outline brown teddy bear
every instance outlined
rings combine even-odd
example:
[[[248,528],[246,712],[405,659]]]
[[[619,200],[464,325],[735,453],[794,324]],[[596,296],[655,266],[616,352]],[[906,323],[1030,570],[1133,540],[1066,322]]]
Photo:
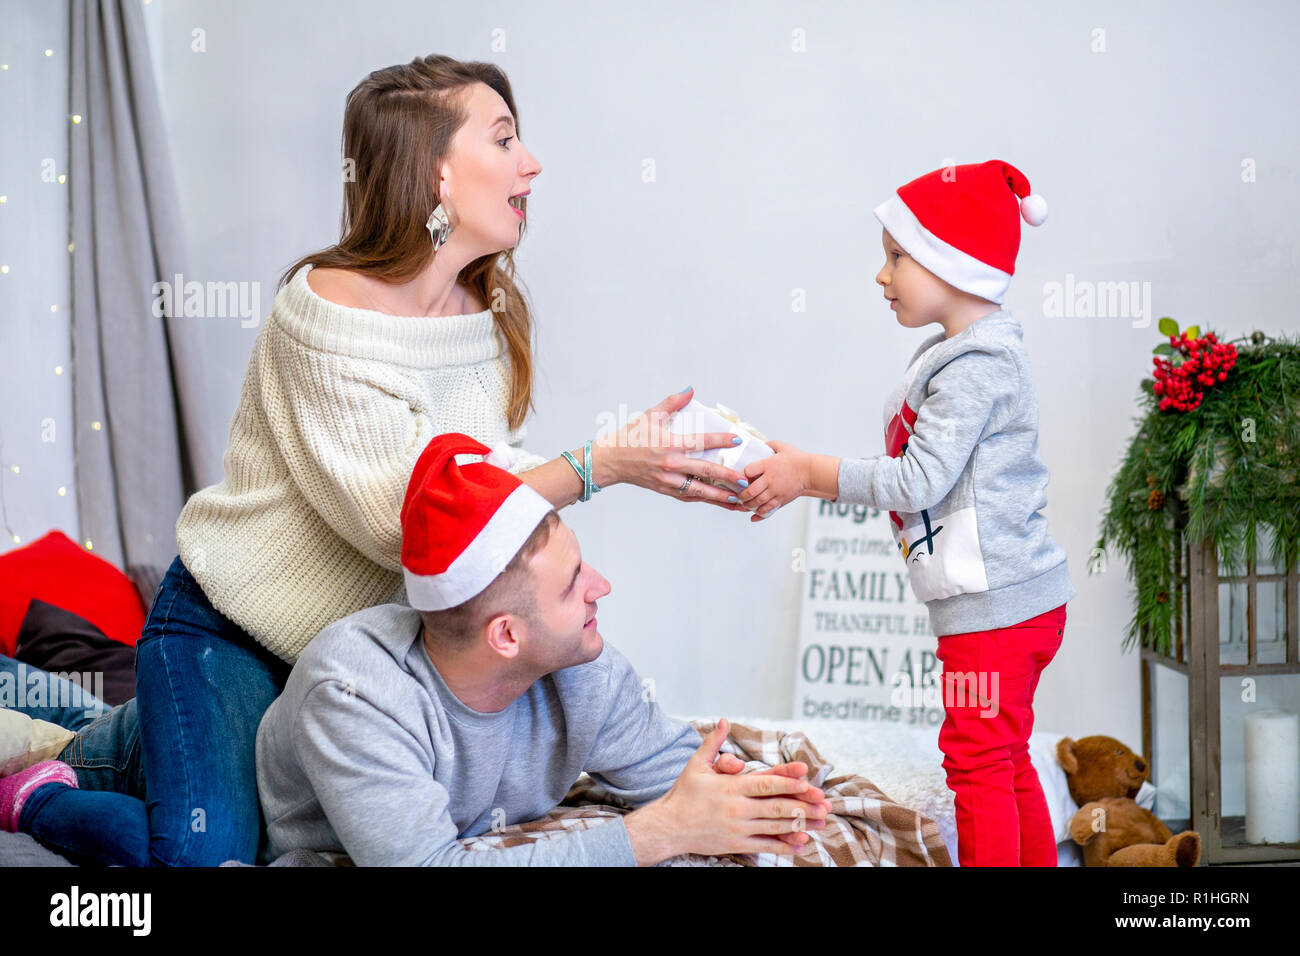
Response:
[[[1091,736],[1075,741],[1067,736],[1057,743],[1057,758],[1066,775],[1071,796],[1079,807],[1069,826],[1071,836],[1082,848],[1085,866],[1195,867],[1200,859],[1200,836],[1193,830],[1174,835],[1153,813],[1133,801],[1150,771],[1146,761],[1118,740],[1105,736]]]

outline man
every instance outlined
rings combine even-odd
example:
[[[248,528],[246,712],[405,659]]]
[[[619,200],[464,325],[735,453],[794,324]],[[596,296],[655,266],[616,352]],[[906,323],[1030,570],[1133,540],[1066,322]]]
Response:
[[[576,537],[540,495],[505,471],[483,462],[458,466],[456,454],[488,454],[488,447],[454,432],[432,440],[415,466],[402,507],[402,560],[409,604],[378,605],[324,627],[298,658],[284,691],[262,718],[256,746],[258,783],[272,857],[296,848],[344,852],[358,865],[650,865],[682,853],[796,853],[830,810],[822,791],[807,784],[804,764],[788,764],[760,774],[739,774],[743,764],[730,754],[714,762],[728,729],[724,720],[704,741],[689,723],[668,717],[646,691],[627,659],[600,637],[595,618],[596,601],[611,591],[608,582],[582,560]],[[456,840],[543,815],[559,803],[584,770],[633,811],[601,825],[526,845],[469,853]]]

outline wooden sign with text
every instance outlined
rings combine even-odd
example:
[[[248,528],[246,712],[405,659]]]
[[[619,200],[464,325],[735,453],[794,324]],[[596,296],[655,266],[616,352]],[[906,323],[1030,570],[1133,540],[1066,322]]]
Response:
[[[805,547],[795,552],[792,568],[802,577],[800,632],[794,699],[794,718],[898,723],[915,726],[937,726],[944,718],[939,688],[942,667],[935,654],[935,641],[926,607],[913,594],[898,546],[892,535],[887,512],[866,506],[812,499],[809,506]]]

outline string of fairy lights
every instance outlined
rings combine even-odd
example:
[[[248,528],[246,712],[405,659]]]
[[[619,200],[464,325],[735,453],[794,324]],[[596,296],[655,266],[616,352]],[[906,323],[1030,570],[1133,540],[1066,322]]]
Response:
[[[4,531],[15,545],[23,545],[23,539],[10,524],[5,493],[6,480],[12,475],[23,475],[20,464],[8,461],[5,455],[3,432],[0,432],[0,523],[3,523]],[[97,419],[86,424],[94,432],[103,432],[103,423]],[[81,114],[72,113],[68,118],[74,127],[80,126],[83,118]],[[0,276],[9,276],[11,271],[9,264],[0,262]],[[8,204],[8,195],[0,193],[0,216]],[[77,441],[73,441],[73,472],[77,473]],[[69,490],[66,485],[59,485],[56,490],[57,496],[66,497]],[[59,364],[53,367],[54,376],[62,376],[65,372],[65,365]],[[84,538],[81,545],[87,550],[93,550],[93,541]],[[56,178],[59,184],[66,185],[67,174],[60,174]],[[74,253],[74,244],[69,237],[66,248],[69,254]],[[0,74],[10,70],[10,63],[0,63]],[[46,58],[54,57],[54,50],[46,48],[42,53]],[[59,311],[58,303],[50,304],[50,312],[55,313]]]

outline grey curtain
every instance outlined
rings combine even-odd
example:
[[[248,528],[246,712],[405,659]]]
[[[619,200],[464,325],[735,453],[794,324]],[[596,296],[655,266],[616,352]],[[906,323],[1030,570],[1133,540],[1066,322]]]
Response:
[[[77,494],[82,538],[92,541],[92,550],[138,580],[156,577],[176,554],[174,524],[194,484],[184,410],[198,398],[178,393],[177,383],[197,378],[184,372],[199,357],[185,354],[173,332],[178,319],[153,316],[154,283],[184,272],[180,209],[139,0],[70,0],[70,114],[82,114],[81,124],[69,124],[70,236],[72,242],[72,362]]]

